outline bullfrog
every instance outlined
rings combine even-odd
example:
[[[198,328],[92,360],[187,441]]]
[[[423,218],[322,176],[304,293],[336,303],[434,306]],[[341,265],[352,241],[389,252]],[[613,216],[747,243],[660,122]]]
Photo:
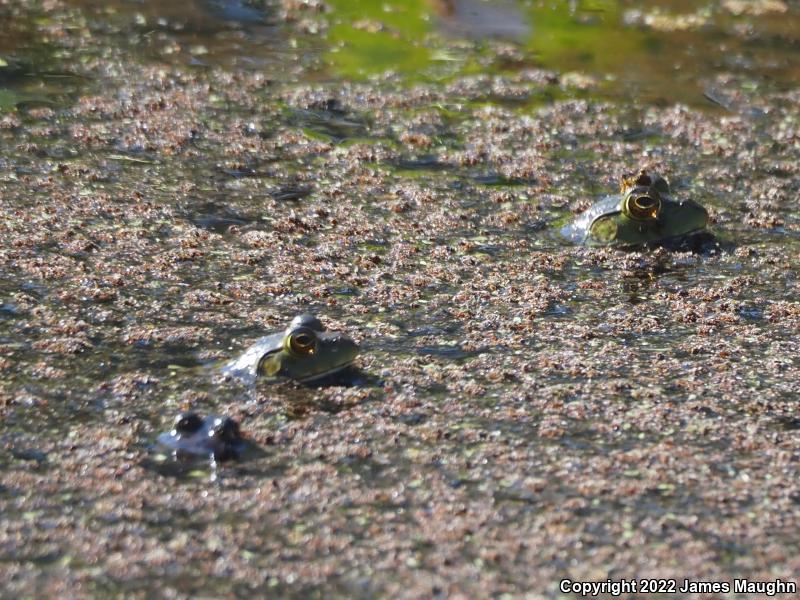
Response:
[[[209,415],[204,418],[195,412],[185,412],[176,417],[172,429],[158,436],[157,443],[159,448],[168,451],[177,458],[182,459],[196,457],[208,457],[216,461],[222,461],[238,458],[247,446],[241,435],[238,423],[230,418],[217,415]]]
[[[671,196],[669,183],[659,175],[649,175],[644,169],[635,174],[622,176],[619,195],[608,196],[595,204],[562,229],[561,234],[573,242],[593,246],[630,246],[673,241],[704,230],[708,221],[708,214],[705,208],[693,200],[676,201]]]
[[[344,370],[351,365],[358,353],[358,345],[343,333],[326,331],[321,321],[316,316],[309,314],[301,314],[293,319],[286,330],[260,338],[238,358],[226,364],[223,368],[223,373],[252,383],[258,377],[270,381],[290,379],[305,383],[313,382]]]

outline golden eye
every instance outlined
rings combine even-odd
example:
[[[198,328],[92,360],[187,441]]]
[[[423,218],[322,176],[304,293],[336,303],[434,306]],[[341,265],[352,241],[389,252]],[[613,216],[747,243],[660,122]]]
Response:
[[[649,190],[644,192],[636,191],[628,195],[625,200],[623,207],[623,211],[626,216],[635,220],[654,220],[658,217],[661,207],[661,201],[659,195],[653,190]]]
[[[289,353],[295,356],[302,357],[314,355],[316,351],[316,342],[317,340],[315,332],[309,328],[301,327],[290,332],[285,339],[284,346]]]

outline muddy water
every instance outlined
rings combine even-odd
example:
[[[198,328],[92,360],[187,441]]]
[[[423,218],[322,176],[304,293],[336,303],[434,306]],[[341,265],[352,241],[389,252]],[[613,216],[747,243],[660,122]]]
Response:
[[[197,1],[172,10],[154,2],[23,3],[3,8],[0,77],[0,199],[4,216],[0,287],[2,569],[8,594],[145,595],[157,589],[218,596],[252,593],[378,595],[514,594],[533,589],[554,597],[561,577],[792,578],[797,571],[797,432],[800,226],[796,83],[799,12],[782,2],[560,3],[405,2],[218,3]],[[556,233],[567,220],[615,188],[618,175],[641,165],[666,174],[677,197],[692,197],[709,208],[719,245],[703,253],[573,248]],[[305,310],[360,341],[362,379],[352,387],[242,386],[220,379],[218,365]],[[179,410],[233,415],[262,454],[220,469],[212,482],[207,464],[164,470],[149,448]]]

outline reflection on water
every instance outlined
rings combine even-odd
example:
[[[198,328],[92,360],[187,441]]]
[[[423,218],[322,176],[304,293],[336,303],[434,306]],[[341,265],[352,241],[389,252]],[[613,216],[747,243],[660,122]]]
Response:
[[[795,48],[800,41],[800,10],[781,3],[758,3],[758,12],[748,3],[710,1],[699,6],[681,1],[630,3],[612,0],[531,3],[477,0],[410,0],[406,2],[377,0],[329,0],[327,14],[310,2],[304,13],[287,15],[277,3],[240,0],[196,0],[180,3],[72,0],[86,12],[89,24],[118,34],[120,44],[137,54],[200,66],[226,65],[259,70],[276,79],[345,77],[363,79],[391,72],[409,80],[443,80],[459,75],[545,68],[567,75],[563,81],[599,83],[598,93],[643,104],[683,102],[703,107],[713,103],[728,108],[730,76],[741,78],[747,85],[788,86],[800,77],[800,62]],[[8,89],[25,71],[18,58],[42,50],[35,32],[9,17],[2,25],[4,39],[0,41],[0,58],[9,64],[0,67],[0,103],[7,108],[16,104]],[[303,37],[286,31],[285,20],[301,20]],[[729,75],[720,82],[720,73]]]
[[[356,115],[351,114],[334,100],[328,100],[305,109],[295,109],[290,120],[299,126],[308,129],[321,136],[328,137],[333,141],[340,142],[346,139],[367,136],[367,123]]]
[[[203,0],[200,4],[206,7],[211,14],[225,21],[244,24],[263,24],[267,18],[267,11],[257,8],[242,0]]]
[[[243,0],[185,0],[181,2],[169,3],[153,1],[135,2],[102,2],[98,0],[75,0],[74,4],[81,6],[91,13],[104,14],[113,21],[114,15],[123,15],[136,14],[135,24],[141,27],[149,27],[154,30],[159,28],[193,34],[201,33],[214,34],[224,30],[239,29],[251,29],[257,32],[259,26],[273,24],[274,14],[263,4],[257,6]]]
[[[6,22],[0,25],[0,76],[0,114],[17,109],[37,107],[57,107],[71,98],[83,82],[82,78],[63,68],[54,68],[53,63],[56,50],[54,46],[44,41],[37,41],[30,30],[23,25]],[[0,11],[0,23],[3,17]]]
[[[272,3],[241,0],[191,0],[175,3],[165,3],[148,0],[140,2],[102,2],[98,0],[72,0],[84,10],[91,27],[103,30],[106,35],[116,35],[118,44],[137,56],[204,67],[217,66],[234,66],[238,68],[262,70],[266,75],[281,78],[288,76],[296,59],[295,53],[288,46],[286,36],[282,33],[281,20]]]
[[[483,0],[429,0],[429,4],[439,17],[439,23],[443,31],[459,36],[478,39],[487,38],[495,38],[522,41],[530,34],[530,27],[518,4],[508,1],[487,2]]]
[[[679,101],[703,105],[704,87],[712,83],[720,71],[743,75],[758,81],[789,84],[800,76],[800,62],[792,49],[800,39],[800,16],[797,11],[768,13],[755,24],[749,15],[728,3],[710,3],[697,10],[680,1],[666,3],[646,2],[633,9],[627,3],[610,0],[589,2],[495,3],[478,0],[430,0],[424,4],[374,1],[350,2],[333,0],[332,4],[341,18],[334,21],[328,36],[334,47],[325,57],[333,72],[351,77],[374,75],[389,69],[413,78],[450,76],[454,70],[487,72],[485,61],[478,70],[479,54],[472,56],[469,49],[449,50],[435,35],[431,22],[448,35],[459,35],[469,39],[502,38],[517,42],[517,59],[497,63],[501,69],[513,64],[523,68],[540,67],[564,72],[575,71],[598,76],[605,81],[603,93],[626,97],[642,103]]]

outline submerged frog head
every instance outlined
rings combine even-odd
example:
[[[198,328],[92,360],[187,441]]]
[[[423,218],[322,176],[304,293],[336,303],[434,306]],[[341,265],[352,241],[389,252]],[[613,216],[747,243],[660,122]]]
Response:
[[[158,438],[158,445],[167,450],[171,451],[177,457],[198,456],[210,456],[219,461],[236,458],[242,453],[244,442],[237,423],[232,418],[210,415],[204,418],[195,412],[186,412],[177,416],[170,431],[161,434]]]
[[[679,201],[671,199],[669,183],[662,177],[648,174],[643,170],[634,175],[624,176],[621,181],[620,195],[607,197],[594,205],[563,230],[564,235],[574,241],[591,245],[637,245],[664,241],[686,235],[704,229],[708,221],[708,213],[701,205],[691,200]]]
[[[310,382],[338,372],[351,365],[358,353],[358,345],[351,339],[342,333],[326,331],[320,320],[315,315],[303,314],[294,318],[284,332],[269,335],[260,339],[240,357],[227,365],[224,369],[226,373],[246,379],[253,379],[257,376],[269,379],[291,379],[303,382]]]

